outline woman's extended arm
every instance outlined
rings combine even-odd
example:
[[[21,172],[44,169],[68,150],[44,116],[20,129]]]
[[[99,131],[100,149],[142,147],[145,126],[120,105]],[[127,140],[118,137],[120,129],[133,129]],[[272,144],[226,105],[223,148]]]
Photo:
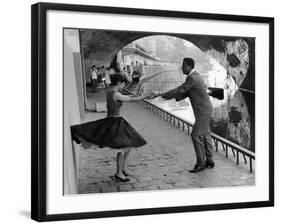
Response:
[[[141,96],[133,97],[121,94],[122,93],[117,92],[115,93],[114,93],[113,97],[116,101],[117,100],[124,102],[133,102],[142,100],[149,97],[148,96],[148,95],[145,94]]]

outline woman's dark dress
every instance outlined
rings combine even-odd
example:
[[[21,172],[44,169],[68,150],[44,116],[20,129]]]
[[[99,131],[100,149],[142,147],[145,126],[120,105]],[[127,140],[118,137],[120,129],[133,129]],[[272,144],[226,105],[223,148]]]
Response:
[[[117,101],[112,98],[116,90],[108,90],[106,94],[107,108],[107,116],[106,118],[78,125],[71,126],[71,131],[73,140],[79,144],[80,142],[79,138],[81,138],[96,145],[101,146],[106,146],[115,149],[127,148],[132,147],[141,147],[147,143],[144,139],[125,119],[120,116],[120,109],[123,103],[117,100]]]

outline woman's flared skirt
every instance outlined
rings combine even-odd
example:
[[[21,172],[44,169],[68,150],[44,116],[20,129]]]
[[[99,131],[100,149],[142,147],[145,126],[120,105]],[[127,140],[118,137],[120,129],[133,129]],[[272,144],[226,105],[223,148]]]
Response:
[[[147,143],[145,139],[122,117],[108,117],[103,119],[102,119],[77,125],[71,126],[71,130],[72,138],[75,142],[79,144],[81,139],[85,140],[98,146],[109,147],[114,149],[129,148],[135,148],[143,146]]]

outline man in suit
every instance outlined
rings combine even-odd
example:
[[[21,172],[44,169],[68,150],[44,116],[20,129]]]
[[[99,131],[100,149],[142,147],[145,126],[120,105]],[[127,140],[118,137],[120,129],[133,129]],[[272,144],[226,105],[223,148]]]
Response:
[[[188,172],[195,173],[199,172],[207,168],[213,168],[215,164],[213,157],[212,140],[211,135],[210,124],[210,120],[212,112],[212,107],[206,87],[203,80],[201,76],[194,68],[194,60],[191,58],[183,58],[182,69],[183,73],[187,76],[185,82],[180,86],[174,89],[161,93],[154,93],[154,97],[160,96],[165,99],[170,99],[175,98],[177,101],[187,97],[189,97],[193,110],[195,121],[193,129],[191,135],[196,155],[196,163],[193,169]]]

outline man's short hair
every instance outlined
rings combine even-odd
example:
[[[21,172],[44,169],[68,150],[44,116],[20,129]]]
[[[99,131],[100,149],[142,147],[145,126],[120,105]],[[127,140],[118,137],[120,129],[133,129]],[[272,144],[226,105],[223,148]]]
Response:
[[[194,60],[191,58],[187,57],[183,59],[183,63],[193,68],[192,69],[194,68]]]

